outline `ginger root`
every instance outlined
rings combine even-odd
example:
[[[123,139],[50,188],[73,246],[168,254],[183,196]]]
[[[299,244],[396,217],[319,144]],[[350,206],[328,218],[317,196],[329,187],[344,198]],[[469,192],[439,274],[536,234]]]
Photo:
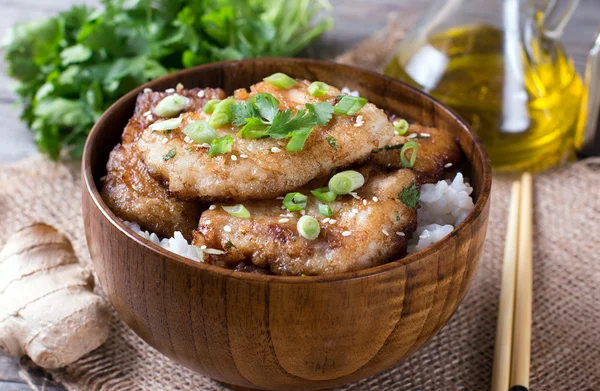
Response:
[[[107,303],[99,296],[93,293],[94,282],[93,275],[79,263],[69,239],[51,226],[41,223],[36,223],[20,230],[10,237],[0,253],[0,350],[12,355],[27,355],[39,366],[50,369],[62,367],[75,361],[85,354],[95,349],[105,342],[108,336],[110,315]]]

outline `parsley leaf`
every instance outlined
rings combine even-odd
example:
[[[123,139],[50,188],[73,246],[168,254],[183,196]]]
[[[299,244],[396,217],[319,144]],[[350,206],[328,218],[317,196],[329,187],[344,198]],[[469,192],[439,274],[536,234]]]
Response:
[[[420,192],[416,186],[414,182],[407,188],[403,188],[401,192],[398,197],[404,204],[411,208],[415,208],[419,202]]]
[[[320,126],[325,126],[331,120],[334,110],[334,106],[329,102],[320,102],[315,104],[307,103],[306,106],[311,114],[312,113],[315,116],[317,124]]]

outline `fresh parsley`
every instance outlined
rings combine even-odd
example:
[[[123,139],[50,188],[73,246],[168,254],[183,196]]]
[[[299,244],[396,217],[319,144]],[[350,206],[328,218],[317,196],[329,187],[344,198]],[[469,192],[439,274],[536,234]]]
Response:
[[[167,161],[173,158],[177,153],[177,152],[176,148],[171,148],[163,158],[164,161]]]
[[[227,249],[236,248],[237,248],[230,240],[228,241],[227,241],[224,247]]]
[[[419,202],[420,192],[416,186],[414,182],[407,188],[403,188],[401,192],[398,197],[404,204],[411,208],[415,208]]]
[[[325,0],[260,0],[246,1],[230,0],[208,1],[162,0],[103,0],[101,8],[77,6],[48,19],[19,24],[9,31],[3,42],[8,74],[18,81],[16,89],[24,109],[21,117],[34,132],[39,149],[56,160],[66,148],[74,158],[80,156],[88,132],[103,112],[120,97],[140,85],[175,70],[217,61],[256,57],[289,57],[298,53],[314,39],[332,26],[332,19],[322,14],[330,7]]]

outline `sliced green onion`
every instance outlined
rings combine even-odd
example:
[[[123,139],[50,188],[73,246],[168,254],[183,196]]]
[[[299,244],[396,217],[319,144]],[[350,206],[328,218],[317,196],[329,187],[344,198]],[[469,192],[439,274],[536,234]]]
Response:
[[[351,170],[347,170],[334,175],[330,180],[328,184],[330,191],[340,195],[347,194],[364,185],[364,176],[360,173],[356,171]]]
[[[303,128],[295,130],[291,133],[291,137],[286,147],[286,150],[292,152],[299,151],[303,149],[306,140],[314,128]]]
[[[175,156],[177,152],[176,148],[171,148],[163,158],[164,161],[168,161],[169,160]]]
[[[200,144],[205,143],[211,143],[215,139],[219,137],[219,134],[205,121],[195,121],[190,123],[184,128],[183,133],[195,142]]]
[[[218,127],[223,126],[231,122],[232,117],[231,114],[231,110],[232,106],[237,102],[232,98],[228,98],[219,102],[214,109],[213,113],[209,120],[209,124],[214,127]]]
[[[300,235],[305,238],[309,240],[314,240],[319,236],[320,232],[320,224],[315,218],[311,216],[306,215],[301,217],[298,221],[297,225],[297,229]]]
[[[330,191],[328,187],[323,187],[313,190],[311,190],[311,194],[320,201],[328,203],[333,201],[336,199],[336,195],[334,192]]]
[[[202,111],[208,114],[212,114],[214,112],[216,105],[222,100],[214,99],[206,102],[202,109]]]
[[[418,148],[418,144],[414,141],[409,141],[405,143],[400,152],[400,158],[402,166],[406,168],[413,168],[417,155]],[[406,158],[405,154],[408,150],[412,150],[411,153],[410,159]]]
[[[233,143],[233,136],[227,135],[220,138],[215,139],[211,142],[209,152],[207,156],[212,157],[218,154],[225,154],[231,152]]]
[[[158,103],[154,109],[154,111],[158,116],[163,117],[173,117],[177,115],[187,107],[190,105],[190,101],[187,97],[176,94],[168,96],[164,98]]]
[[[409,129],[409,125],[407,121],[403,119],[398,120],[393,122],[394,129],[398,135],[404,135],[408,130]]]
[[[308,92],[309,92],[311,96],[318,97],[324,96],[330,88],[331,87],[327,84],[319,81],[314,81],[308,88]]]
[[[278,88],[284,89],[288,89],[292,87],[297,84],[296,80],[283,73],[276,73],[272,75],[263,79],[265,81],[273,85]]]
[[[222,206],[222,207],[226,212],[235,217],[242,218],[250,218],[250,213],[245,206],[244,206],[240,204],[236,204],[238,205],[230,206]]]
[[[328,217],[331,217],[333,214],[331,207],[328,205],[323,204],[319,204],[318,207],[318,209],[321,215]]]
[[[341,115],[347,115],[349,116],[357,114],[367,102],[367,99],[362,97],[348,96],[342,96],[338,104],[334,108],[334,113]]]
[[[306,208],[307,202],[308,197],[305,195],[297,192],[287,193],[283,201],[283,205],[290,211],[293,212],[302,210]]]
[[[177,118],[167,119],[169,120],[164,120],[156,122],[151,125],[150,124],[150,129],[152,132],[159,131],[170,131],[179,127],[182,121],[182,118],[178,117]]]

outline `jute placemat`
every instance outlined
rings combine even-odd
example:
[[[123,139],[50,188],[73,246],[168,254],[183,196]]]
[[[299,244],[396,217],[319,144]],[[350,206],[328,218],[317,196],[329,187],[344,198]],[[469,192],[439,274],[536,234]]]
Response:
[[[600,160],[588,160],[535,176],[534,271],[534,297],[531,384],[533,390],[600,390],[600,180]],[[346,386],[341,390],[424,390],[489,390],[493,357],[496,317],[510,185],[508,178],[495,177],[488,236],[478,272],[464,301],[450,321],[426,346],[402,363],[380,375]],[[114,313],[109,339],[103,346],[65,369],[51,372],[54,378],[70,390],[225,390],[222,386],[169,360],[143,342]],[[19,227],[34,221],[44,221],[57,227],[69,236],[82,262],[91,265],[85,242],[81,212],[79,167],[53,163],[42,157],[35,157],[0,169],[0,244]],[[403,33],[397,18],[386,31],[339,60],[378,70]]]

